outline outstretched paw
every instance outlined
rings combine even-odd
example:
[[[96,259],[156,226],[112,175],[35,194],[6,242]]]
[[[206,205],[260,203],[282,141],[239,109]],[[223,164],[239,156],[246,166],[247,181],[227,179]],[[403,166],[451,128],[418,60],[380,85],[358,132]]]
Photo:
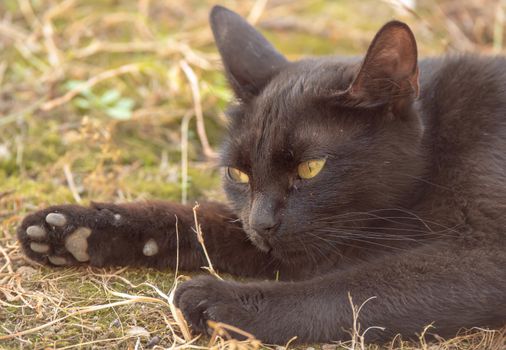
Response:
[[[263,333],[256,324],[255,320],[259,319],[265,306],[265,302],[263,295],[259,289],[243,284],[219,280],[208,276],[201,276],[184,283],[176,290],[174,301],[175,305],[181,310],[186,320],[192,329],[198,332],[210,335],[212,331],[209,327],[208,321],[210,320],[231,325],[257,336]],[[231,332],[231,335],[240,339],[244,338],[244,334]]]
[[[27,216],[18,229],[18,238],[22,245],[25,254],[32,259],[42,263],[60,266],[65,265],[74,265],[88,262],[90,258],[88,250],[88,239],[93,232],[90,223],[97,220],[97,210],[74,205],[64,205],[62,206],[50,207]]]

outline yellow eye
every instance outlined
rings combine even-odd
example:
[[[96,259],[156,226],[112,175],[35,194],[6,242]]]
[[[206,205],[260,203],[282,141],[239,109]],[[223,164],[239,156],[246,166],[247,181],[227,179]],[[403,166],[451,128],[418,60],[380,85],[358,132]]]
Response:
[[[229,167],[228,166],[226,170],[229,178],[238,183],[248,183],[249,181],[249,176],[245,173],[235,168]]]
[[[321,171],[325,164],[326,160],[327,159],[315,159],[303,162],[298,165],[298,174],[300,178],[305,179],[309,179],[314,177]]]

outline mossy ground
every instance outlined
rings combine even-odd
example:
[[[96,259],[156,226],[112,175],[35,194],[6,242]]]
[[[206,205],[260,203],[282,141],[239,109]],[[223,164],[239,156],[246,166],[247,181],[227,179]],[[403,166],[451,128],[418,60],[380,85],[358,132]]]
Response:
[[[3,0],[0,6],[0,348],[11,349],[115,348],[178,347],[207,346],[207,338],[191,343],[183,339],[178,324],[173,319],[165,297],[174,284],[174,272],[119,268],[102,270],[86,268],[50,269],[27,261],[20,252],[15,239],[15,228],[26,213],[52,204],[97,201],[126,201],[153,198],[181,201],[185,189],[188,203],[200,198],[223,199],[219,171],[202,150],[203,135],[196,130],[195,102],[187,74],[183,68],[186,63],[197,79],[206,131],[212,148],[217,149],[226,124],[222,110],[231,96],[223,76],[207,23],[208,10],[215,1],[111,0]],[[398,12],[388,2],[347,0],[339,1],[306,0],[300,1],[226,1],[222,3],[255,21],[269,39],[291,59],[309,55],[332,54],[362,54],[376,31],[384,22],[394,17],[407,21],[416,31],[422,55],[438,53],[459,42],[453,30],[448,30],[446,18],[433,1],[422,1],[416,13]],[[445,349],[498,348],[504,339],[497,333],[483,332],[471,337],[463,337],[432,346]],[[433,345],[400,343],[385,348],[428,349]],[[257,343],[241,344],[230,342],[214,345],[220,347],[258,347]],[[497,42],[476,42],[476,48],[489,49]],[[188,154],[188,163],[183,162],[182,150]]]

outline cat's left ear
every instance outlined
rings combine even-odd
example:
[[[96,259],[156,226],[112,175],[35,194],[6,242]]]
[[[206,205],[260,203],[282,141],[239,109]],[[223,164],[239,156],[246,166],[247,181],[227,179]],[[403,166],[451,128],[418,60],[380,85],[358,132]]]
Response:
[[[370,45],[359,71],[350,87],[345,91],[344,96],[352,105],[364,107],[371,107],[388,104],[395,104],[412,101],[419,95],[419,85],[418,78],[419,74],[417,62],[417,47],[415,38],[409,27],[404,23],[397,21],[391,21],[381,28]]]

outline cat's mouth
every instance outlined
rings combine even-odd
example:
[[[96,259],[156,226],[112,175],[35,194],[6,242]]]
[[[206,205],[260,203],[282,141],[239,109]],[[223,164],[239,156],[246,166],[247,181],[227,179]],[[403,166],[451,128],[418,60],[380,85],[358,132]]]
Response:
[[[246,231],[248,237],[253,244],[260,250],[267,253],[271,251],[272,250],[272,246],[270,244],[267,239],[266,239],[260,235],[255,231],[251,229],[247,229]]]
[[[284,242],[275,237],[264,237],[252,229],[244,228],[250,241],[261,251],[271,256],[276,259],[289,263],[296,264],[301,261],[305,261],[308,256],[305,254],[310,254],[308,248],[304,248],[299,244],[296,245]]]

